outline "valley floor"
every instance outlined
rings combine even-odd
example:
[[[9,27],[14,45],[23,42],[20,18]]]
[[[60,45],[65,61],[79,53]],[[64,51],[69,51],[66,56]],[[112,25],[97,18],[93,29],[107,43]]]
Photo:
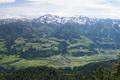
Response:
[[[0,55],[0,66],[2,66],[8,68],[10,67],[21,68],[33,67],[40,66],[45,66],[58,68],[61,67],[72,67],[79,66],[83,66],[89,63],[99,62],[103,61],[107,61],[115,59],[117,59],[117,58],[116,54],[113,54],[109,55],[99,55],[87,56],[79,57],[63,56],[59,55],[46,58],[41,58],[27,59],[19,58],[19,56],[11,55],[10,56],[4,55]]]

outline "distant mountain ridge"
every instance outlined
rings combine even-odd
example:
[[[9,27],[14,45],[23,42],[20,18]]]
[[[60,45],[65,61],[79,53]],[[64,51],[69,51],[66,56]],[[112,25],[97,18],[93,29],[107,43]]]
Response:
[[[82,25],[87,24],[91,25],[94,24],[99,21],[101,21],[105,22],[107,20],[111,21],[113,24],[119,24],[120,27],[120,20],[119,19],[115,19],[105,18],[104,19],[100,18],[90,18],[85,16],[73,17],[62,17],[54,15],[48,14],[41,16],[38,18],[29,19],[25,18],[15,17],[8,18],[10,17],[6,18],[8,17],[5,18],[1,18],[0,21],[4,21],[3,20],[8,22],[12,22],[13,21],[14,22],[18,20],[25,21],[29,21],[27,20],[32,21],[43,23],[48,23],[48,24],[52,23],[56,24],[61,23],[59,24],[72,23],[84,24]]]

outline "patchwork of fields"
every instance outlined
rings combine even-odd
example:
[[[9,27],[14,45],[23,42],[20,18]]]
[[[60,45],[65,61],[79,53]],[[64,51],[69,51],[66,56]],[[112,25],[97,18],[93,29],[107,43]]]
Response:
[[[20,58],[17,56],[11,56],[13,55],[8,56],[4,55],[5,56],[1,55],[0,58],[0,65],[5,67],[6,68],[12,67],[19,68],[35,67],[40,66],[45,66],[58,68],[59,67],[70,67],[79,66],[83,66],[89,63],[98,62],[104,61],[108,61],[114,59],[118,58],[117,57],[117,56],[113,54],[114,55],[97,55],[89,56],[77,57],[65,56],[57,55],[59,56],[54,56],[46,58],[42,58],[30,59],[26,59]]]

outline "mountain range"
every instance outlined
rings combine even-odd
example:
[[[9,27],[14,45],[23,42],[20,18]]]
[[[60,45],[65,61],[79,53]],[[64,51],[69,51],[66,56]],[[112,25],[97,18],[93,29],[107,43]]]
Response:
[[[120,45],[120,20],[118,19],[112,19],[106,18],[108,19],[91,18],[83,16],[75,17],[60,17],[55,15],[47,14],[42,16],[41,16],[38,18],[31,19],[23,18],[12,18],[0,19],[0,54],[14,55],[18,55],[21,57],[25,58],[42,57],[49,57],[55,55],[67,55],[76,57],[88,55],[88,56],[98,54],[115,54],[119,53]]]

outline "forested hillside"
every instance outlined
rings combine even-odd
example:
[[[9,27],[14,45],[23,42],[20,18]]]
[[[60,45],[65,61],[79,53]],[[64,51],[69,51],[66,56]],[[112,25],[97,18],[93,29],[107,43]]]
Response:
[[[59,68],[55,69],[57,68],[43,66],[39,67],[31,67],[23,69],[19,69],[17,70],[14,68],[12,68],[8,70],[0,68],[1,69],[3,69],[0,72],[0,79],[3,80],[119,80],[120,78],[120,74],[119,69],[120,71],[119,67],[120,65],[119,61],[108,61],[106,62],[94,63],[86,65],[87,66],[80,67],[76,67],[72,68],[68,67],[63,68]]]

